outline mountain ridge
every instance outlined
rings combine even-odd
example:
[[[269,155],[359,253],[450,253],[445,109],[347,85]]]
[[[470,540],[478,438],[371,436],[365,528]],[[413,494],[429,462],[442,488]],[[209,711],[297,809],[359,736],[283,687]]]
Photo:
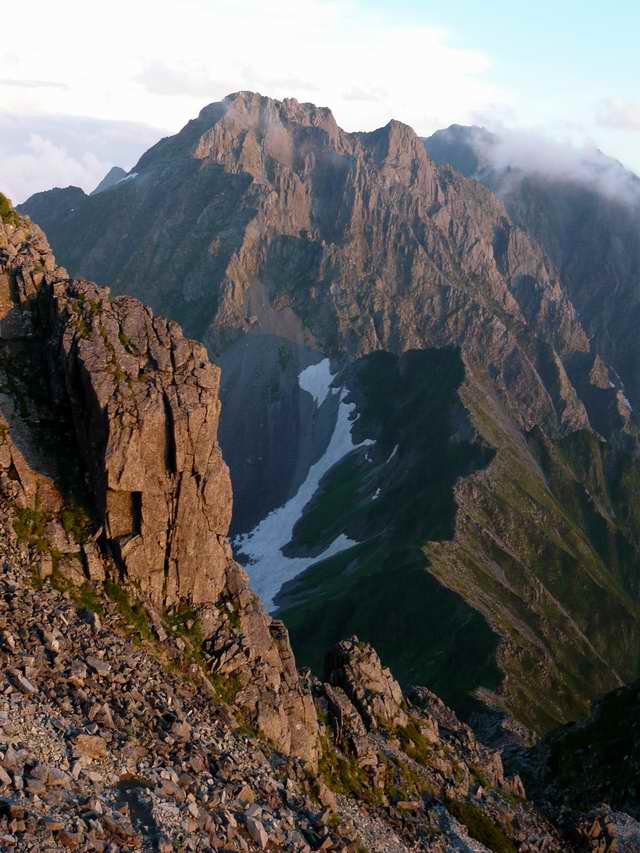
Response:
[[[505,774],[500,756],[480,744],[467,726],[425,687],[407,696],[370,646],[353,637],[338,644],[328,658],[324,681],[297,673],[284,625],[266,617],[223,539],[229,510],[228,476],[216,447],[218,373],[199,345],[130,297],[111,298],[109,292],[86,280],[73,280],[55,262],[41,230],[24,219],[0,227],[0,344],[2,425],[0,432],[0,686],[0,843],[16,850],[52,848],[107,851],[115,846],[166,851],[181,846],[204,851],[229,843],[246,850],[338,848],[355,853],[366,839],[374,849],[442,851],[468,843],[476,850],[511,850],[525,841],[533,851],[562,850],[562,839],[551,821],[527,800],[520,777]],[[167,543],[158,542],[154,502],[193,477],[215,511],[209,536],[198,530],[200,548],[176,554],[174,540],[188,542],[198,503],[170,518]],[[222,551],[228,562],[222,589],[213,579],[207,545]],[[154,550],[168,548],[168,580],[160,587]],[[156,439],[174,435],[164,454],[140,428],[150,420]],[[181,411],[172,410],[172,393],[182,398]],[[144,546],[149,559],[128,559]],[[166,410],[157,409],[157,392],[163,394]],[[179,507],[183,489],[171,501]]]
[[[282,611],[304,663],[321,655],[303,620],[325,619],[324,649],[352,631],[370,640],[362,623],[371,599],[367,579],[373,570],[381,589],[393,583],[395,566],[405,565],[429,583],[410,605],[420,619],[420,604],[439,587],[453,594],[444,608],[452,626],[465,607],[482,615],[484,636],[498,635],[502,685],[476,682],[475,692],[500,712],[515,715],[539,732],[586,711],[590,698],[636,676],[637,600],[631,572],[639,544],[634,518],[626,509],[636,476],[637,423],[625,400],[625,387],[598,348],[593,347],[554,262],[490,189],[430,160],[418,135],[397,121],[371,133],[344,134],[327,110],[242,92],[206,108],[176,136],[162,141],[139,160],[136,177],[51,220],[51,237],[64,262],[99,280],[111,279],[182,322],[219,360],[223,369],[221,438],[237,496],[233,532],[249,535],[272,510],[287,505],[329,445],[338,412],[334,402],[316,406],[297,381],[302,368],[329,357],[333,375],[346,370],[342,393],[377,412],[368,434],[356,421],[350,431],[371,442],[399,427],[392,422],[401,393],[391,383],[387,397],[373,406],[359,370],[348,371],[380,350],[402,357],[408,350],[459,348],[464,377],[454,395],[466,409],[471,443],[496,453],[489,467],[456,483],[451,539],[438,540],[436,519],[425,502],[414,510],[434,523],[432,534],[414,526],[403,541],[400,508],[411,502],[409,458],[427,478],[430,457],[415,433],[400,442],[395,504],[388,495],[385,535],[363,540],[327,565],[311,566],[298,581],[314,590],[302,608]],[[319,486],[322,520],[312,502],[303,510],[298,529],[321,525],[313,547],[329,544],[329,534],[353,540],[375,522],[376,490],[386,484],[367,473],[380,470],[392,447],[353,450]],[[392,638],[379,619],[376,645],[404,679],[409,675]],[[426,645],[416,674],[424,681],[442,649]],[[310,553],[295,530],[285,552],[293,558]],[[384,602],[389,623],[401,612],[392,594]],[[337,495],[350,493],[356,512],[344,512]],[[43,218],[41,198],[21,208]],[[622,641],[615,636],[617,623],[624,624]],[[441,488],[451,488],[444,471]]]

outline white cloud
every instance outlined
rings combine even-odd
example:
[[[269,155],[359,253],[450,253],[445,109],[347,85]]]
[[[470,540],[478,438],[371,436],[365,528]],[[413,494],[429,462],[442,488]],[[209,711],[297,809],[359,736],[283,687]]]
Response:
[[[640,203],[640,179],[616,160],[605,155],[591,142],[577,143],[570,138],[554,138],[539,129],[517,129],[494,125],[491,136],[478,132],[474,138],[474,146],[483,160],[499,171],[514,169],[520,172],[543,175],[554,180],[575,182],[587,185],[605,195],[636,204]]]
[[[386,91],[381,88],[372,89],[368,88],[364,88],[357,86],[353,86],[345,92],[343,92],[342,97],[345,101],[354,101],[379,102],[387,95]]]
[[[164,134],[160,130],[135,123],[104,121],[71,116],[21,115],[0,113],[0,191],[5,192],[15,203],[19,203],[35,192],[57,186],[77,185],[90,192],[114,164],[129,169],[144,151]]]
[[[57,89],[66,90],[69,88],[66,84],[53,81],[6,78],[0,78],[0,87],[10,87],[28,89]]]
[[[625,100],[621,98],[610,97],[601,101],[597,108],[596,120],[597,124],[601,126],[625,131],[640,132],[640,101],[633,102]]]
[[[7,155],[2,152],[2,174],[0,178],[2,190],[17,203],[29,196],[33,187],[45,187],[73,185],[93,188],[107,171],[106,164],[87,151],[79,158],[72,157],[66,151],[49,140],[35,134],[30,134],[22,152]]]
[[[9,90],[2,107],[9,112],[43,111],[137,121],[178,130],[208,102],[218,100],[233,91],[249,88],[277,98],[291,96],[332,108],[339,123],[347,130],[372,130],[394,117],[411,124],[422,134],[436,129],[422,124],[426,115],[438,115],[443,122],[463,121],[486,104],[511,99],[490,80],[491,59],[483,52],[457,47],[452,34],[421,24],[406,25],[401,18],[385,16],[361,0],[242,0],[183,0],[177,3],[160,0],[113,0],[108,6],[72,0],[57,5],[47,0],[30,0],[29,13],[38,23],[11,64],[0,54],[0,78],[47,80],[51,73],[51,43],[73,44],[73,50],[56,52],[55,77],[69,90]],[[24,12],[16,2],[2,12],[6,32],[19,31]],[[353,94],[366,93],[376,96],[354,99]]]
[[[156,95],[168,95],[172,96],[189,95],[206,98],[210,98],[212,94],[224,90],[225,84],[212,79],[205,68],[187,65],[180,67],[172,67],[159,60],[149,63],[139,74],[134,77],[134,81],[139,83],[150,93]]]

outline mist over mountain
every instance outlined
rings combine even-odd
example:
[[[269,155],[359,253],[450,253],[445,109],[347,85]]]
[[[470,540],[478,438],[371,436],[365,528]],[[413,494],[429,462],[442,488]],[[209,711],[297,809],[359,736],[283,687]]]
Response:
[[[640,406],[639,363],[633,330],[640,319],[640,178],[598,151],[579,152],[533,138],[524,146],[520,135],[508,134],[503,138],[477,128],[453,126],[425,140],[425,147],[438,163],[449,163],[465,175],[474,177],[489,187],[502,199],[514,222],[528,231],[549,256],[561,275],[563,286],[574,304],[594,346],[618,372],[625,384],[626,394],[632,405]]]

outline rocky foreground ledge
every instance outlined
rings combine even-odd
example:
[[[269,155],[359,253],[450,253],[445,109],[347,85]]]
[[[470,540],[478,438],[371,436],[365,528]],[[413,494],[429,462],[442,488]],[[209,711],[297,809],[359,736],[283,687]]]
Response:
[[[175,621],[164,642],[155,638],[140,609],[117,595],[105,596],[100,589],[67,587],[60,579],[44,583],[35,576],[33,557],[13,530],[13,509],[3,501],[0,532],[0,850],[40,851],[199,850],[383,851],[510,850],[519,838],[522,850],[564,850],[555,829],[527,802],[519,779],[506,779],[499,756],[479,746],[470,730],[428,690],[416,691],[416,704],[409,703],[370,647],[353,639],[338,646],[328,663],[327,684],[313,678],[311,685],[319,712],[320,765],[317,773],[299,758],[288,757],[247,725],[234,701],[222,702],[219,683],[209,681],[194,651],[188,627]]]
[[[42,232],[26,219],[0,225],[0,850],[35,851],[206,850],[547,851],[614,848],[603,829],[594,848],[587,829],[565,836],[528,800],[520,777],[505,775],[500,755],[479,744],[470,728],[425,687],[406,696],[370,646],[351,637],[329,654],[324,680],[297,672],[284,625],[268,618],[233,558],[226,538],[231,504],[229,477],[217,443],[219,373],[202,348],[137,302],[82,280],[72,280],[57,266]]]

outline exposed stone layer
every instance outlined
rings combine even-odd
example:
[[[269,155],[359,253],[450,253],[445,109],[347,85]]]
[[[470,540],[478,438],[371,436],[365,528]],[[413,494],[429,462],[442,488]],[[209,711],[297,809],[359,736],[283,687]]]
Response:
[[[340,643],[332,649],[327,658],[327,681],[343,689],[363,716],[369,728],[375,729],[379,724],[391,726],[406,725],[408,718],[402,707],[403,699],[401,688],[389,670],[383,667],[375,650],[368,644],[360,642],[356,636]]]

